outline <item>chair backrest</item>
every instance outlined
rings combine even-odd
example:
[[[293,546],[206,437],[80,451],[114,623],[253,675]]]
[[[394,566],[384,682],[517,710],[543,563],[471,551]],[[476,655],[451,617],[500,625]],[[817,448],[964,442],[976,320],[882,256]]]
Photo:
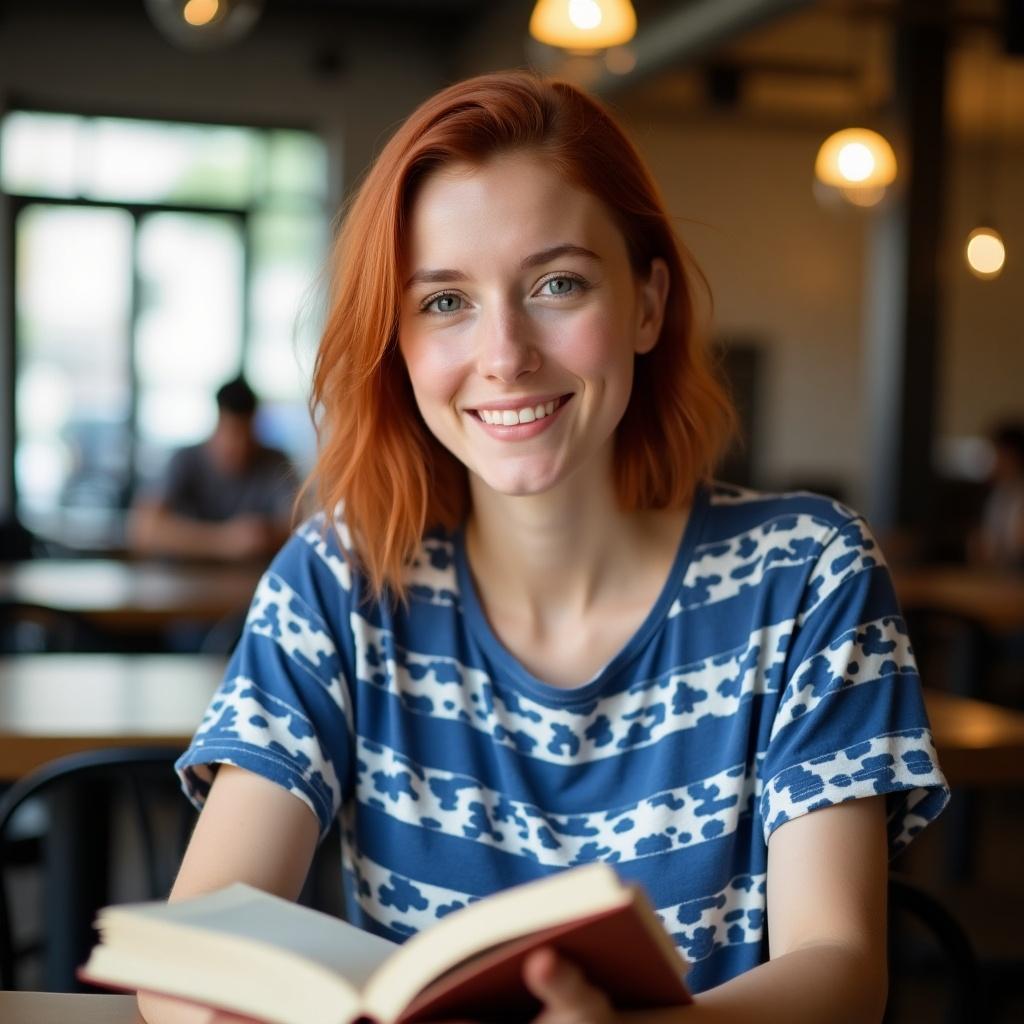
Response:
[[[889,899],[889,1001],[884,1018],[885,1022],[908,1020],[943,1020],[949,1024],[970,1024],[987,1019],[980,966],[970,939],[959,922],[943,903],[918,885],[896,874],[890,874],[888,887]],[[935,1007],[942,1007],[943,1016],[937,1016],[931,1005],[923,1005],[922,994],[926,992]],[[927,934],[927,942],[921,942],[922,932]]]
[[[0,601],[0,655],[8,655],[38,653],[72,653],[99,649],[96,633],[82,619],[68,612],[22,602]]]
[[[904,616],[922,680],[926,685],[962,696],[984,699],[989,688],[988,683],[991,668],[993,641],[984,624],[970,615],[942,608],[915,605],[904,609]]]
[[[181,790],[172,767],[181,750],[161,747],[127,747],[83,752],[53,761],[10,786],[0,797],[0,988],[16,988],[22,954],[42,948],[43,984],[33,984],[51,991],[83,990],[74,973],[93,943],[92,921],[100,906],[117,901],[166,897],[196,816]],[[27,889],[12,889],[12,875],[25,872],[27,864],[42,874],[41,905],[32,902]],[[19,915],[43,922],[43,941],[25,943]]]

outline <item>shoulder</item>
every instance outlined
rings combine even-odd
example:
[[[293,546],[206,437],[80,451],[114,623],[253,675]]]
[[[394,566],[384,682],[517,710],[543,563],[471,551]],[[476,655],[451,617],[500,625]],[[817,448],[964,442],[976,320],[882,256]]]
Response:
[[[878,547],[863,516],[831,497],[809,492],[774,492],[758,491],[715,482],[708,489],[708,520],[703,531],[706,540],[716,545],[729,541],[737,542],[741,556],[754,551],[777,558],[785,554],[806,560],[837,544],[843,547],[855,546],[874,552]]]
[[[270,466],[279,466],[286,465],[290,467],[292,463],[290,457],[282,450],[275,447],[260,444],[256,450],[258,462]]]
[[[168,461],[168,469],[192,468],[205,462],[205,444],[201,442],[196,444],[184,446],[173,452]]]
[[[783,528],[796,520],[816,524],[822,533],[829,534],[842,530],[854,523],[863,523],[863,518],[854,510],[830,497],[805,491],[779,492],[760,491],[715,481],[708,486],[708,506],[712,518],[727,521],[742,529],[764,529]]]
[[[339,516],[331,519],[322,511],[310,516],[295,528],[268,568],[267,575],[279,577],[287,581],[309,580],[312,575],[332,578],[346,592],[353,590],[353,568],[351,554],[351,538],[343,519]]]
[[[832,498],[807,492],[770,493],[715,482],[706,488],[707,507],[686,585],[686,606],[730,598],[755,605],[754,593],[768,589],[773,596],[772,615],[799,602],[813,604],[837,581],[882,564],[878,548],[862,516]]]
[[[297,526],[267,571],[284,579],[310,582],[314,579],[328,579],[339,585],[365,613],[374,605],[378,609],[373,615],[388,618],[394,602],[385,594],[377,602],[364,600],[370,586],[359,564],[358,549],[344,515],[340,508],[332,517],[321,510]],[[411,611],[421,604],[454,606],[458,604],[458,583],[456,537],[441,530],[431,530],[423,536],[415,556],[403,572],[402,582],[406,588]]]

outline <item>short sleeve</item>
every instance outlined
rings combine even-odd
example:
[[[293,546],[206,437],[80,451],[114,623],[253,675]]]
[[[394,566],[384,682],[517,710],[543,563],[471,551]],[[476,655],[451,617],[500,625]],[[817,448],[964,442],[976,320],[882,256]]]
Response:
[[[306,803],[318,817],[322,838],[332,823],[351,784],[352,720],[351,694],[335,634],[329,622],[342,621],[335,606],[328,614],[320,604],[324,588],[332,588],[331,574],[310,538],[312,531],[301,527],[283,548],[257,586],[242,635],[227,668],[223,681],[212,699],[191,744],[176,766],[187,796],[201,808],[213,778],[213,765],[226,762],[250,770],[284,787]],[[337,599],[345,593],[333,584],[333,597]]]
[[[887,568],[864,520],[856,517],[834,531],[825,542],[802,595],[786,663],[786,670],[762,767],[761,821],[765,839],[781,824],[804,813],[852,799],[877,795],[886,795],[890,855],[894,855],[942,811],[950,796],[932,741],[915,661]]]

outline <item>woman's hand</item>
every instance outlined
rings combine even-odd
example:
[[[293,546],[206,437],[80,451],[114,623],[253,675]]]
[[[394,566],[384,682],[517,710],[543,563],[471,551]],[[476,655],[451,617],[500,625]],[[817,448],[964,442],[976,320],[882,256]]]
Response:
[[[544,1008],[532,1024],[613,1024],[618,1018],[605,993],[591,984],[575,965],[548,947],[532,953],[524,963],[523,976],[528,988],[544,1004]]]

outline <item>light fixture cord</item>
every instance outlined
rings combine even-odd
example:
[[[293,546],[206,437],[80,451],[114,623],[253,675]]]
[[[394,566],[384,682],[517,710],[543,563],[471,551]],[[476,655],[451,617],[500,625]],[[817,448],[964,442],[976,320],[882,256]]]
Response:
[[[996,227],[992,214],[995,207],[995,194],[997,179],[998,142],[1003,110],[1002,68],[999,58],[999,50],[997,46],[990,62],[987,77],[987,107],[990,120],[980,149],[981,165],[978,177],[981,198],[980,207],[983,226]]]

